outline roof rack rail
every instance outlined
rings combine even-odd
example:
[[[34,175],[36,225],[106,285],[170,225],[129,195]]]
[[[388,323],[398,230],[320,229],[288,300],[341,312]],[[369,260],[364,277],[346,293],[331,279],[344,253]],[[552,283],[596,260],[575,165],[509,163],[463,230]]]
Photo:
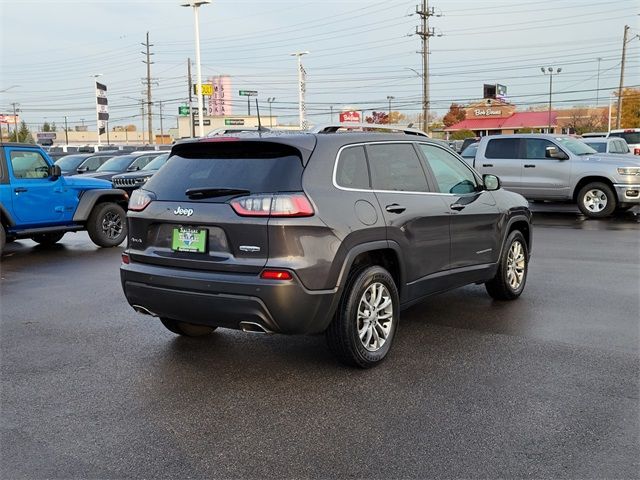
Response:
[[[321,133],[319,134],[335,133],[342,129],[358,129],[381,130],[403,133],[409,135],[423,136],[429,138],[429,137],[425,132],[421,130],[394,124],[380,124],[358,123],[340,123],[338,124],[324,124],[315,126],[309,130],[312,133]]]

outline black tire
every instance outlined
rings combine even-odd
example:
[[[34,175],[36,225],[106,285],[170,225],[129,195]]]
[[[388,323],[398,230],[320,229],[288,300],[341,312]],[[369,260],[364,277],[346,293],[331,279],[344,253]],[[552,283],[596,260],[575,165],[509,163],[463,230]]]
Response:
[[[379,266],[370,266],[353,272],[349,277],[334,319],[326,331],[326,336],[329,347],[341,363],[362,368],[370,368],[380,363],[387,355],[391,347],[399,319],[399,301],[398,290],[392,277],[387,270]],[[359,307],[372,288],[376,291],[376,285],[383,285],[387,291],[382,290],[380,307],[386,303],[385,297],[390,300],[391,311],[388,310],[388,306],[384,309],[376,310],[375,317],[370,317],[362,320],[362,325],[358,317]],[[371,346],[371,342],[375,340],[386,332],[387,336],[379,347]],[[389,315],[390,322],[379,322],[378,315],[380,310],[384,316]],[[362,341],[358,333],[360,325],[365,337]],[[370,322],[371,318],[376,321],[373,327]],[[370,348],[364,347],[367,342]],[[365,308],[364,312],[371,312]]]
[[[127,235],[127,223],[125,210],[116,203],[101,203],[95,205],[87,221],[86,228],[90,238],[97,245],[101,247],[113,247],[121,244],[125,239]]]
[[[199,325],[182,322],[167,318],[160,318],[163,325],[170,331],[178,335],[193,337],[205,336],[210,334],[218,327]]]
[[[4,225],[0,225],[0,256],[4,250],[4,249],[6,242],[6,234],[5,230]]]
[[[592,218],[601,218],[609,216],[616,210],[617,202],[616,196],[611,187],[604,183],[600,182],[593,182],[582,187],[578,193],[577,199],[577,203],[580,210],[585,216]],[[591,195],[590,192],[599,192],[599,195]],[[590,203],[595,201],[592,199],[600,199],[600,202]]]
[[[486,290],[491,297],[497,300],[513,300],[519,297],[523,292],[526,282],[528,272],[529,256],[527,243],[522,233],[517,230],[513,230],[508,236],[503,249],[495,277],[489,281],[485,283]],[[510,266],[512,248],[516,242],[520,245],[523,258],[523,267],[522,276],[517,284],[512,283],[513,278],[519,279],[509,274],[514,270]],[[519,263],[517,255],[515,262]],[[513,274],[518,275],[515,271]],[[517,250],[516,246],[513,250]]]
[[[62,239],[66,232],[53,232],[51,233],[45,233],[32,236],[31,239],[35,242],[41,245],[45,246],[49,246],[53,245]]]

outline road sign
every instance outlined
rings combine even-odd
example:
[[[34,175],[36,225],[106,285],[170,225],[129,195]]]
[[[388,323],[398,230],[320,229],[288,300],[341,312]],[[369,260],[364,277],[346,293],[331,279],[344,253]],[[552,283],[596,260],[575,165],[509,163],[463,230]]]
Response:
[[[188,116],[189,114],[189,106],[187,105],[180,105],[178,109],[178,112],[180,116]]]
[[[211,84],[202,84],[202,95],[205,96],[212,96],[213,94],[213,85]],[[197,88],[197,84],[193,85],[194,94],[198,96]]]
[[[203,126],[210,126],[211,124],[211,120],[209,119],[204,119],[203,122]],[[194,126],[199,126],[199,122],[198,120],[194,120]]]
[[[243,127],[245,120],[243,119],[225,119],[225,126],[242,125]]]
[[[240,90],[239,93],[240,96],[256,96],[258,95],[258,91],[250,90]]]
[[[0,113],[0,124],[12,124],[19,123],[20,119],[19,115],[14,116],[13,114],[4,114]]]

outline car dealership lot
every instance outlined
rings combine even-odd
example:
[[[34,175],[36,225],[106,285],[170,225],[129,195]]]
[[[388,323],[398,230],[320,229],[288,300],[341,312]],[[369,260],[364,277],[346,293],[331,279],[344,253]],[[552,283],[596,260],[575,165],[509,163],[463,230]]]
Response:
[[[206,339],[175,338],[156,320],[135,313],[123,299],[118,272],[121,249],[96,249],[84,233],[68,234],[56,247],[42,248],[27,240],[9,244],[2,260],[1,325],[1,478],[113,478],[134,477],[248,478],[265,477],[535,477],[558,478],[597,477],[636,478],[639,466],[639,354],[640,224],[633,212],[602,220],[588,220],[566,207],[533,203],[535,225],[532,262],[526,289],[521,299],[509,303],[493,302],[481,286],[468,287],[435,297],[404,312],[390,357],[376,369],[361,371],[340,366],[327,351],[323,337],[266,336],[222,329]]]

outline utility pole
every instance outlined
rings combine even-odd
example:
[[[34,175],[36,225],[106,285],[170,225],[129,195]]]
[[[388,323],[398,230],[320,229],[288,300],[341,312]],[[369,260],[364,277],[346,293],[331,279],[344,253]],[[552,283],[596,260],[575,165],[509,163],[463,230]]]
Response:
[[[144,55],[146,55],[146,60],[141,61],[146,64],[147,70],[146,84],[147,88],[147,104],[148,126],[148,138],[149,144],[153,144],[152,112],[151,105],[152,107],[151,84],[152,84],[151,77],[151,64],[155,63],[151,61],[150,58],[153,53],[150,52],[150,47],[154,45],[149,43],[149,32],[146,32],[146,43],[142,43],[140,44],[146,47],[146,52],[140,52]]]
[[[626,51],[627,37],[629,29],[629,25],[625,25],[624,29],[623,42],[620,77],[620,80],[618,92],[617,106],[616,119],[616,129],[620,129],[621,121],[622,94],[624,79],[624,74],[626,55]]]
[[[144,100],[142,97],[140,101],[141,103],[141,113],[142,137],[142,143],[144,144],[145,131],[144,122],[145,113],[144,106]]]
[[[391,101],[396,98],[393,96],[387,96],[387,99],[389,103],[388,112],[388,124],[391,124]]]
[[[65,144],[68,145],[68,131],[67,116],[64,116],[65,126]]]
[[[416,28],[416,34],[421,37],[422,43],[423,81],[422,120],[422,130],[428,133],[428,122],[430,106],[429,77],[429,42],[430,38],[436,36],[434,29],[429,26],[430,17],[436,16],[434,8],[428,6],[428,0],[423,0],[421,6],[416,6],[416,12],[421,18],[421,26]]]
[[[600,66],[602,59],[603,58],[599,57],[596,59],[598,63],[597,72],[597,79],[596,98],[596,107],[600,106],[599,105],[599,94],[600,74]]]
[[[13,108],[14,120],[14,126],[15,142],[19,142],[18,132],[17,117],[17,111],[20,111],[17,107],[18,103],[13,102],[11,104]]]
[[[187,62],[188,80],[188,95],[189,113],[190,135],[191,138],[194,138],[194,118],[192,108],[192,89],[193,81],[192,83],[191,65],[191,61],[189,57]]]
[[[164,140],[163,121],[163,112],[162,101],[159,101],[160,120],[161,140],[161,144],[165,144]]]

